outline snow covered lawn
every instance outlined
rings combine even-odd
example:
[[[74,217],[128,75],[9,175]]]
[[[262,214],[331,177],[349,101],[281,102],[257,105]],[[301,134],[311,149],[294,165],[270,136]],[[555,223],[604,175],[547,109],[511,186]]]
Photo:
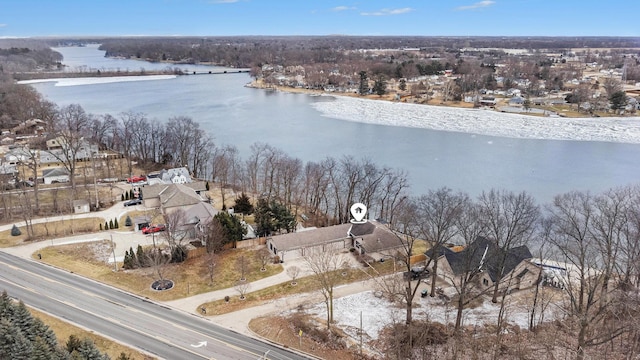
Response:
[[[334,319],[341,328],[355,339],[359,339],[358,330],[360,326],[360,316],[362,312],[362,328],[366,338],[376,341],[381,330],[387,325],[397,322],[404,322],[406,311],[404,305],[394,304],[381,297],[376,296],[375,291],[367,291],[346,296],[334,300]],[[420,298],[419,293],[414,301],[413,319],[425,319],[446,324],[455,322],[456,312],[455,304],[451,303],[445,304],[437,298]],[[499,309],[499,304],[494,304],[489,300],[485,300],[482,305],[472,309],[464,310],[463,325],[472,325],[497,324]],[[525,304],[508,304],[506,317],[508,323],[517,325],[523,328],[528,328],[529,309]],[[318,303],[307,309],[307,313],[313,314],[322,319],[326,319],[326,308],[324,303]],[[545,316],[545,322],[557,318],[562,313],[557,309],[551,308]]]

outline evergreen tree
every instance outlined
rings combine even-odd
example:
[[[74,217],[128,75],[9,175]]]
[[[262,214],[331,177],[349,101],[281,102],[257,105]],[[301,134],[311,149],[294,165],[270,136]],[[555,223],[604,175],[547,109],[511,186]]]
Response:
[[[11,359],[11,351],[12,345],[15,341],[14,337],[19,330],[12,325],[8,318],[4,317],[0,317],[0,359]]]
[[[406,80],[403,78],[404,79],[400,79],[399,84],[399,88],[401,91],[405,91],[407,88]]]
[[[103,226],[101,222],[99,225],[99,230],[102,231],[103,230]]]
[[[19,228],[14,224],[11,230],[11,236],[20,236],[21,234],[21,232]]]
[[[16,332],[14,336],[13,342],[10,347],[10,356],[6,359],[17,360],[31,360],[32,355],[33,351],[33,347],[30,341],[24,336],[20,330],[16,326]]]
[[[137,251],[136,254],[137,263],[139,267],[146,267],[148,262],[147,259],[147,257],[141,245],[138,245]]]
[[[246,233],[247,233],[247,229],[237,217],[226,212],[220,212],[214,216],[214,219],[218,221],[222,227],[225,237],[224,244],[233,243],[235,245],[237,241],[241,241]]]
[[[235,212],[249,215],[249,214],[253,213],[253,206],[248,196],[247,196],[243,191],[239,197],[235,199],[234,210]]]
[[[627,99],[626,94],[624,91],[616,91],[609,96],[609,100],[611,103],[611,109],[615,112],[617,113],[618,111],[622,110],[626,107],[627,103]]]
[[[114,219],[109,220],[109,229],[114,229],[114,225],[113,220]]]
[[[133,189],[130,189],[129,192],[129,199],[134,199],[134,194]]]
[[[376,94],[380,96],[386,94],[386,88],[387,84],[386,80],[382,74],[380,74],[375,80],[373,89]]]
[[[116,230],[117,228],[118,230],[119,226],[117,218],[114,220],[114,226]]]
[[[125,220],[125,226],[132,226],[132,221],[129,215],[128,214]]]
[[[107,230],[109,229],[109,225],[108,222],[105,221],[105,224],[104,229]]]
[[[269,236],[274,230],[273,218],[273,214],[267,200],[263,198],[259,198],[255,208],[256,235],[263,237],[264,236]]]
[[[369,91],[368,80],[366,71],[360,71],[359,74],[360,79],[358,92],[360,95],[364,95],[368,93]]]
[[[128,200],[126,199],[124,194],[121,194],[121,201],[123,201]]]
[[[80,347],[81,341],[77,336],[72,334],[73,335],[70,335],[67,341],[65,346],[68,353],[71,354],[75,351]]]
[[[54,359],[54,353],[47,343],[42,338],[38,337],[33,344],[33,351],[31,359],[34,360],[50,360]]]
[[[273,202],[271,206],[272,212],[274,216],[274,227],[276,231],[284,230],[288,233],[294,231],[297,224],[295,217],[287,207],[282,204],[275,202]]]
[[[207,191],[211,190],[210,189],[210,186],[208,180],[205,185],[206,192]]]
[[[109,360],[108,356],[101,354],[98,348],[97,348],[92,340],[88,338],[84,338],[81,342],[77,352],[81,355],[83,359],[90,360]]]

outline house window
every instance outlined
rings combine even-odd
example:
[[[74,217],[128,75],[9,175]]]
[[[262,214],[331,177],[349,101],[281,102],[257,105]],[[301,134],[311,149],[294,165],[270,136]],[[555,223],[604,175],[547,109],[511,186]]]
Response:
[[[485,277],[482,281],[482,282],[484,286],[488,286],[489,284],[487,279]]]

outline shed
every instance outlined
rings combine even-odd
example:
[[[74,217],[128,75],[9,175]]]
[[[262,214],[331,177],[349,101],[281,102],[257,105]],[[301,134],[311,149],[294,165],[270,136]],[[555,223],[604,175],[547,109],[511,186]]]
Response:
[[[74,211],[74,213],[78,214],[82,213],[86,213],[90,212],[90,203],[88,200],[84,199],[79,199],[81,200],[74,200],[72,203]]]
[[[134,231],[138,231],[150,225],[151,221],[151,217],[149,216],[144,215],[142,216],[137,216],[133,218],[134,230]]]

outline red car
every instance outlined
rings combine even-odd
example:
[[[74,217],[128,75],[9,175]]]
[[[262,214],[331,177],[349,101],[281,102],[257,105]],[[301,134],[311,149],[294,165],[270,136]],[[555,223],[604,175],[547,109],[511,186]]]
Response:
[[[151,225],[142,229],[142,233],[145,234],[149,234],[164,231],[166,230],[166,226],[164,224],[161,224],[157,225]]]
[[[129,178],[127,178],[127,182],[130,183],[144,182],[147,179],[146,176],[142,175],[138,176],[133,176]]]

